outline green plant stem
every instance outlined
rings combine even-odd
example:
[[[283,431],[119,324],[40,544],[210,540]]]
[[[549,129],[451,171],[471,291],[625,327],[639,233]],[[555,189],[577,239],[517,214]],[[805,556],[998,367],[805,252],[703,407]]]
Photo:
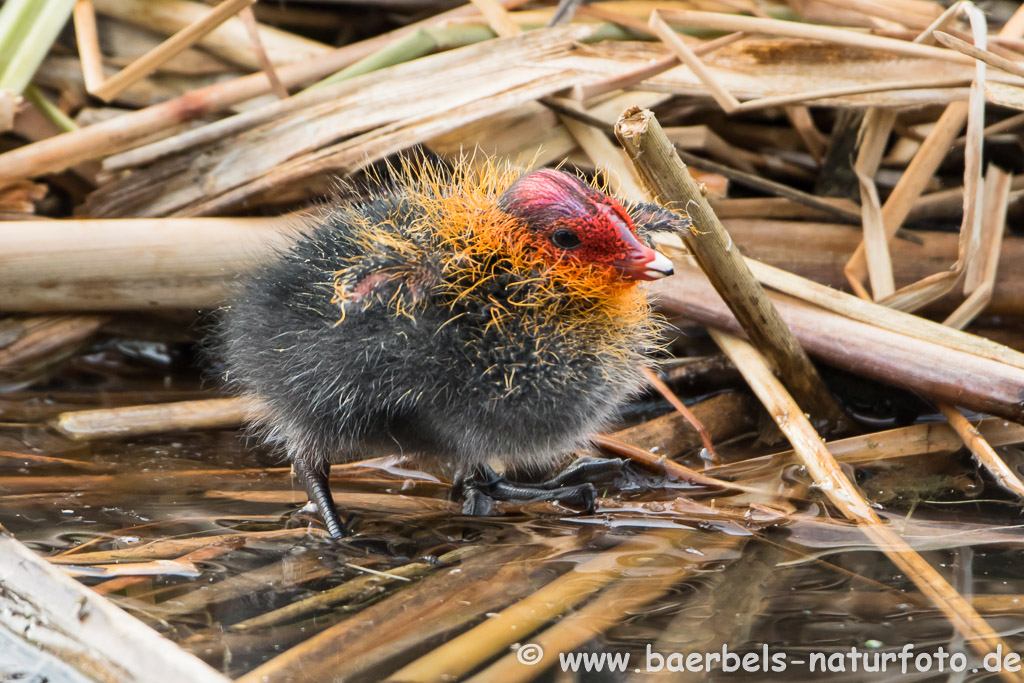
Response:
[[[24,94],[26,98],[44,117],[55,125],[63,132],[69,132],[79,129],[78,125],[51,101],[37,88],[33,85],[29,84],[24,90]]]
[[[0,89],[21,93],[29,83],[71,14],[75,0],[30,0],[31,7],[27,8],[15,6],[16,17],[11,21],[8,33],[0,37],[0,63],[5,65],[0,76]],[[0,25],[7,23],[0,20]]]

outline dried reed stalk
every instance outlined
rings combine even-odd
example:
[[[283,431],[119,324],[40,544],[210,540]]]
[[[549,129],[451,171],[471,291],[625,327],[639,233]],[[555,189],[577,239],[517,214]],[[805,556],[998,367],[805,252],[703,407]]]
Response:
[[[258,413],[258,407],[243,399],[208,399],[195,401],[79,411],[61,413],[52,423],[53,427],[70,439],[85,440],[123,436],[132,436],[184,429],[212,429],[234,427]]]
[[[623,113],[616,125],[616,134],[654,197],[670,209],[685,212],[694,228],[684,230],[682,236],[715,287],[722,295],[754,342],[769,355],[783,379],[802,399],[816,417],[826,423],[828,431],[841,431],[847,424],[847,419],[803,350],[773,307],[769,298],[754,278],[728,233],[721,224],[652,113],[646,110],[630,109]]]
[[[633,569],[641,569],[661,555],[671,555],[673,550],[697,532],[686,530],[663,530],[630,539],[575,567],[520,601],[510,606],[471,629],[453,638],[390,675],[390,679],[404,681],[438,681],[462,676],[516,642],[520,642],[550,620],[556,618]]]
[[[271,90],[280,100],[289,98],[289,92],[281,82],[275,67],[263,45],[259,30],[259,25],[251,6],[246,6],[239,13],[239,17],[244,24],[261,69],[266,75],[270,84]]]
[[[894,531],[885,525],[842,471],[798,405],[773,375],[763,357],[747,343],[726,333],[711,329],[712,337],[734,362],[792,444],[799,460],[807,469],[813,481],[843,515],[857,523],[864,532],[893,563],[910,578],[935,606],[942,610],[947,618],[980,655],[1009,649],[996,632],[979,616],[970,603],[962,596]],[[1020,680],[1019,676],[1004,672],[1004,680]]]
[[[267,93],[272,87],[266,75],[262,72],[191,91],[187,95],[86,127],[74,132],[25,145],[0,155],[0,186],[18,180],[60,171],[85,161],[128,149],[144,138],[182,123],[225,110],[239,103]],[[309,59],[284,66],[276,70],[285,87],[292,87],[320,79],[378,50],[396,39],[448,19],[470,15],[475,11],[472,7],[459,7],[375,37],[339,48]],[[526,0],[509,0],[509,4],[515,4]]]
[[[95,11],[91,0],[77,0],[73,9],[73,16],[76,41],[86,88],[91,93],[102,84],[105,77],[103,70],[103,59],[99,44]]]
[[[837,462],[863,465],[889,459],[952,452],[961,449],[964,444],[962,437],[950,425],[941,423],[926,423],[827,442],[826,446]],[[998,446],[1024,442],[1024,426],[997,418],[988,418],[983,420],[968,423],[991,445]],[[749,476],[750,469],[768,466],[773,470],[794,460],[794,452],[790,450],[708,469],[707,474],[719,477]]]
[[[998,55],[988,50],[980,49],[961,39],[941,31],[935,31],[933,34],[936,41],[946,47],[983,62],[993,67],[1024,78],[1024,66],[1007,58]]]
[[[115,74],[104,80],[98,87],[89,90],[92,94],[108,102],[112,100],[127,87],[150,74],[167,61],[194,44],[241,10],[251,5],[256,0],[223,0],[206,14],[188,25]]]
[[[186,29],[191,24],[202,19],[210,10],[209,5],[191,0],[92,0],[99,13],[167,35]],[[199,44],[204,49],[227,61],[237,64],[248,70],[257,70],[261,68],[260,61],[248,37],[247,29],[241,19],[230,17],[200,39]],[[328,53],[331,49],[329,45],[276,28],[260,25],[259,30],[261,43],[266,47],[273,62],[278,66],[302,62]]]
[[[980,465],[991,474],[999,486],[1019,497],[1024,497],[1024,485],[1018,476],[995,452],[992,447],[981,434],[956,408],[946,404],[939,404],[939,409],[950,425],[957,433],[975,457]]]
[[[793,333],[809,353],[830,364],[874,380],[910,389],[937,401],[951,402],[966,408],[1016,421],[1024,420],[1024,407],[1020,402],[1021,389],[1024,385],[1024,369],[859,321],[780,295],[771,294],[772,301]],[[676,260],[676,275],[652,285],[651,290],[663,310],[684,316],[703,324],[736,333],[743,329],[698,269],[680,260]]]
[[[661,17],[670,24],[687,27],[732,32],[760,33],[809,40],[816,40],[859,48],[883,50],[911,57],[920,57],[967,64],[974,64],[972,59],[961,54],[926,45],[872,35],[857,31],[829,27],[800,22],[691,10],[666,10],[658,10]]]
[[[149,627],[68,576],[10,536],[0,526],[0,571],[4,578],[4,589],[0,596],[0,624],[10,633],[25,637],[32,646],[54,654],[85,677],[122,682],[136,681],[143,682],[188,681],[198,683],[226,683],[227,679],[196,657],[182,650]]]
[[[705,448],[708,452],[713,463],[720,464],[720,459],[714,448],[709,432],[704,426],[657,374],[648,368],[643,368],[644,373],[650,383],[675,409],[698,433]]]

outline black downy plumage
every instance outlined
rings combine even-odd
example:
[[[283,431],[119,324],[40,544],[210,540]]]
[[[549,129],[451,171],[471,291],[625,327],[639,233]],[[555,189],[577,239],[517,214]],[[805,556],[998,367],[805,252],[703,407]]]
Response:
[[[431,457],[457,471],[467,471],[495,458],[515,466],[548,464],[601,427],[640,385],[640,371],[656,341],[656,325],[638,281],[672,274],[670,261],[640,241],[629,213],[617,202],[574,176],[550,169],[525,174],[486,163],[484,171],[462,168],[449,175],[427,172],[381,189],[369,198],[327,211],[318,223],[301,232],[290,249],[243,279],[219,326],[218,339],[229,385],[239,394],[255,397],[263,407],[254,419],[267,442],[282,444],[333,537],[344,533],[326,482],[330,464],[393,453]],[[635,209],[632,214],[676,230],[688,226],[686,219],[651,205]]]

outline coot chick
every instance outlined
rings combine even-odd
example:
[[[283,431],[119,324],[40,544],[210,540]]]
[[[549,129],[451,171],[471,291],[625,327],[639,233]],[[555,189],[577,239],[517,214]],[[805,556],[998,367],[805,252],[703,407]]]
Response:
[[[329,464],[395,453],[432,458],[459,473],[474,472],[494,458],[513,466],[544,466],[578,445],[610,419],[621,404],[642,385],[640,371],[656,343],[657,326],[639,282],[671,275],[671,262],[643,242],[629,213],[619,202],[572,175],[555,170],[521,171],[489,162],[481,168],[462,164],[454,170],[407,169],[360,201],[330,208],[283,253],[243,279],[219,326],[219,341],[229,385],[240,394],[257,397],[266,410],[255,418],[265,441],[282,444],[332,536],[341,537],[345,531],[329,492]],[[633,210],[647,219],[680,223],[685,219],[648,205]]]

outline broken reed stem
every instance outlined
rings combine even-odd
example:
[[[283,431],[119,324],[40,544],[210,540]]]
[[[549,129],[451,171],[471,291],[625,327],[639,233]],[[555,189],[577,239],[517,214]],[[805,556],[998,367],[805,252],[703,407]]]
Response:
[[[124,436],[133,436],[186,429],[210,429],[235,427],[258,414],[258,405],[245,398],[211,399],[104,409],[61,412],[52,422],[52,426],[67,437],[76,440],[86,440]]]
[[[698,433],[705,448],[711,457],[712,462],[716,465],[722,463],[714,448],[711,437],[706,428],[654,371],[646,367],[641,370],[651,384],[686,420]]]
[[[984,656],[1000,648],[1007,652],[1008,646],[959,593],[899,535],[884,524],[854,485],[845,475],[793,398],[771,373],[763,357],[744,340],[711,328],[711,335],[724,352],[731,358],[792,445],[797,457],[807,470],[815,484],[845,517],[857,523],[864,532],[895,565],[938,607],[978,653]],[[1003,672],[1004,680],[1021,680],[1018,676]]]
[[[147,76],[168,60],[188,48],[215,29],[243,8],[251,5],[256,0],[225,0],[213,8],[204,16],[179,31],[107,79],[90,93],[108,102],[130,85]]]
[[[977,460],[979,464],[991,474],[999,486],[1019,497],[1024,498],[1024,485],[1014,471],[1007,466],[977,429],[955,407],[940,402],[938,408],[950,425],[954,429]]]
[[[848,425],[847,418],[821,379],[805,352],[782,320],[766,294],[751,273],[738,249],[715,215],[696,182],[691,176],[651,111],[634,107],[623,113],[616,125],[615,132],[654,197],[671,210],[684,211],[692,222],[691,228],[683,232],[682,237],[717,290],[733,312],[752,341],[768,355],[785,383],[829,432],[843,431]]]
[[[243,23],[262,71],[266,74],[272,91],[279,99],[288,99],[289,93],[276,73],[276,68],[267,53],[260,35],[259,26],[255,14],[250,5],[242,8],[238,15]]]
[[[746,486],[740,483],[728,482],[707,476],[695,470],[691,469],[664,456],[656,455],[647,450],[622,441],[614,436],[603,434],[594,434],[589,437],[590,441],[596,446],[640,463],[651,468],[695,485],[704,486],[764,495],[768,492],[761,488]]]
[[[73,10],[73,17],[76,41],[86,90],[92,92],[101,86],[104,80],[102,57],[99,43],[95,11],[92,0],[77,0]]]

